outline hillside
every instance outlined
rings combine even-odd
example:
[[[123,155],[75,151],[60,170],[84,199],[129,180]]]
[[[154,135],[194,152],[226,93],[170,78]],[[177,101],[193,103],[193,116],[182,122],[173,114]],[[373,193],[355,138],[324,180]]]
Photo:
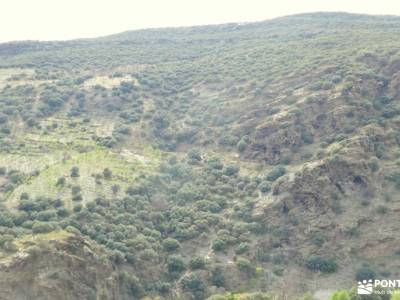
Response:
[[[284,17],[264,22],[130,31],[102,38],[54,42],[29,41],[0,44],[0,299],[146,299],[327,299],[334,290],[354,288],[358,280],[376,277],[398,278],[400,263],[400,235],[398,219],[400,208],[400,18],[333,13],[315,13]],[[13,294],[10,285],[22,291]]]

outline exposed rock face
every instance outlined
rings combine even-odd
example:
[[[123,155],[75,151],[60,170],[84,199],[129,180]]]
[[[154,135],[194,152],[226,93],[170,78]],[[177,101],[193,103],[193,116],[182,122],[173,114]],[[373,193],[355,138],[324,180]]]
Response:
[[[276,186],[274,192],[279,194],[289,190],[291,197],[286,197],[285,206],[289,211],[291,206],[296,207],[300,205],[302,209],[314,209],[318,208],[324,211],[329,207],[329,201],[332,197],[332,194],[339,194],[343,195],[357,188],[368,188],[369,182],[368,176],[370,171],[364,162],[350,161],[346,160],[333,159],[326,162],[315,163],[315,165],[305,169],[294,176],[293,180],[282,181],[279,185]]]
[[[29,240],[24,240],[16,253],[3,257],[0,261],[0,299],[9,300],[42,299],[40,300],[53,299],[65,300],[74,299],[124,299],[124,295],[119,295],[117,280],[113,273],[113,266],[97,247],[92,245],[80,236],[64,233],[62,238],[56,237],[43,240],[38,240],[36,236]]]

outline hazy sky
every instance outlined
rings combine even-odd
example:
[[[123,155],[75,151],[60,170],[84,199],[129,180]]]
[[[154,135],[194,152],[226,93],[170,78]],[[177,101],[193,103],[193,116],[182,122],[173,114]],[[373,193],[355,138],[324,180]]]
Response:
[[[67,39],[86,37],[95,37],[133,29],[155,27],[180,26],[263,20],[279,16],[304,12],[327,11],[341,11],[374,14],[385,14],[400,15],[400,0],[241,0],[0,0],[0,42],[15,40],[34,39],[44,40]]]

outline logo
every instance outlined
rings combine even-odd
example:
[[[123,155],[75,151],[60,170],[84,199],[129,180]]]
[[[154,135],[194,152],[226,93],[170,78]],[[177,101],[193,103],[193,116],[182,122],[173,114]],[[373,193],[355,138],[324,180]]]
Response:
[[[372,294],[373,290],[373,283],[371,279],[370,280],[366,280],[360,281],[358,283],[357,290],[357,294],[362,295],[368,295]]]
[[[357,288],[357,294],[361,295],[382,294],[400,294],[400,280],[378,279],[374,279],[376,280],[368,279],[370,280],[366,280],[358,281]]]

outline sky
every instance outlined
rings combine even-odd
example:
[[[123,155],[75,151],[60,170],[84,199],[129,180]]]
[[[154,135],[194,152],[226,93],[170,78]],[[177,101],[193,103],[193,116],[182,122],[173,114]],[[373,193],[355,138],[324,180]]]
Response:
[[[146,28],[214,24],[233,22],[240,22],[259,21],[292,14],[321,11],[337,11],[380,15],[385,14],[400,15],[400,0],[0,0],[0,42],[19,40],[61,40],[102,36],[129,30]]]

